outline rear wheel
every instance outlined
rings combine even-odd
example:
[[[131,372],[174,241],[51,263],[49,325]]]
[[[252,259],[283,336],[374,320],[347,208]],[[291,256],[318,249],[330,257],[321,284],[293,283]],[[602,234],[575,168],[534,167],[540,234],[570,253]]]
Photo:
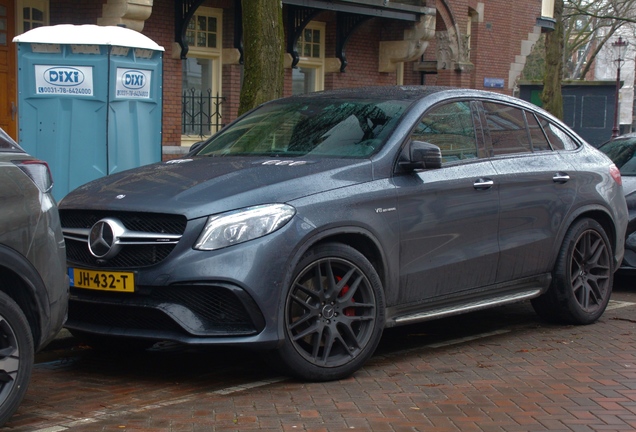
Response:
[[[27,319],[18,305],[8,296],[0,291],[0,426],[4,425],[18,408],[24,396],[28,386],[34,361],[34,346],[31,331]]]
[[[313,381],[326,381],[344,378],[354,373],[369,359],[375,350],[382,334],[385,316],[383,291],[379,276],[370,262],[356,250],[343,244],[325,244],[315,248],[305,255],[295,270],[293,281],[287,292],[284,307],[285,343],[276,353],[277,360],[285,366],[285,370],[298,378]]]
[[[610,243],[604,230],[600,224],[593,219],[585,218],[574,223],[569,229],[564,239],[553,273],[553,280],[548,292],[533,300],[532,304],[536,312],[541,316],[549,320],[575,324],[589,324],[595,322],[604,312],[610,299],[613,283],[614,267]]]

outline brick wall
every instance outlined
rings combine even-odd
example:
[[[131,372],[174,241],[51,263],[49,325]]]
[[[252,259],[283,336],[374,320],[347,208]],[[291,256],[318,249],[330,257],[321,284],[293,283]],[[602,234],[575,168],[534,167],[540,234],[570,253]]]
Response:
[[[150,17],[145,23],[143,33],[165,49],[163,60],[163,97],[162,146],[179,146],[181,142],[181,72],[180,47],[175,45],[175,37],[174,0],[154,0],[152,13]]]
[[[240,101],[241,81],[242,65],[238,64],[224,64],[222,72],[222,95],[225,99],[222,105],[222,123],[226,125],[237,117]],[[235,14],[241,12],[232,7],[224,9],[223,18],[223,47],[226,49],[234,49],[235,27]]]
[[[514,1],[514,13],[510,13],[510,2],[506,0],[490,0],[486,5],[484,12],[484,19],[482,23],[473,23],[473,49],[471,53],[471,60],[475,63],[474,80],[474,88],[483,89],[484,78],[488,77],[495,78],[503,78],[505,82],[504,89],[488,89],[510,94],[508,75],[511,65],[521,53],[522,40],[528,40],[528,34],[532,32],[537,18],[540,14],[541,2],[537,0],[531,1]]]
[[[87,24],[96,24],[98,18],[101,14],[102,10],[102,6],[107,0],[84,1],[68,0],[50,0],[49,8],[50,8],[50,25],[65,24],[72,24],[76,25]]]

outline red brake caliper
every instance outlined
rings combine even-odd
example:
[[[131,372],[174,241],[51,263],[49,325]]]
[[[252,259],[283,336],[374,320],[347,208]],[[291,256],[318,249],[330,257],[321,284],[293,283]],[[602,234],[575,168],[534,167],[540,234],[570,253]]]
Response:
[[[351,307],[350,307],[343,309],[343,313],[347,316],[355,316],[355,309]],[[345,285],[339,294],[339,297],[342,297],[346,295],[349,290],[349,286]],[[337,282],[338,280],[339,283],[342,278],[340,276],[336,276]],[[354,297],[350,300],[355,303],[355,301]]]

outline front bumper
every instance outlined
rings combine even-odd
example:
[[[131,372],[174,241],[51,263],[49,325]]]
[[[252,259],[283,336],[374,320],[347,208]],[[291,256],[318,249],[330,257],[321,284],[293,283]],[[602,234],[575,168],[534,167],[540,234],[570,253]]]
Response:
[[[135,292],[107,292],[71,287],[67,328],[100,335],[133,337],[154,340],[169,340],[187,344],[208,345],[247,345],[258,347],[277,347],[284,335],[279,326],[283,293],[296,250],[308,228],[295,219],[279,230],[267,236],[215,251],[199,251],[191,248],[205,220],[189,221],[182,239],[164,260],[158,264],[135,269]],[[98,267],[76,262],[68,262],[71,267],[113,271],[132,271],[121,267]]]
[[[265,328],[265,320],[256,303],[243,289],[228,283],[198,283],[187,285],[174,285],[158,287],[137,287],[136,293],[111,293],[93,292],[78,288],[71,288],[69,319],[66,326],[71,329],[115,335],[143,337],[154,339],[165,339],[188,343],[211,337],[236,337],[255,336]]]

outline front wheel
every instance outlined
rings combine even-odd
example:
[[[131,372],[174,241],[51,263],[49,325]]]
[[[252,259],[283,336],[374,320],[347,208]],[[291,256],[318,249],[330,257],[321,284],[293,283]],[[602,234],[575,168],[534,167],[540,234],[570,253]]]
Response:
[[[287,372],[301,379],[313,381],[324,381],[340,379],[351,375],[369,359],[378,345],[384,325],[385,312],[383,291],[379,276],[371,263],[358,251],[348,246],[334,243],[317,246],[306,254],[295,269],[293,279],[284,299],[284,315],[285,337],[284,345],[275,353],[276,360],[286,367]]]
[[[0,291],[0,427],[6,423],[20,405],[28,386],[34,361],[34,346],[31,332],[28,322],[19,306],[8,296]]]
[[[531,302],[535,310],[540,316],[551,321],[557,321],[573,324],[589,324],[595,322],[604,312],[609,301],[613,284],[614,266],[611,246],[607,236],[601,225],[593,219],[585,218],[574,223],[569,229],[564,239],[553,273],[553,280],[549,289],[546,293]]]

